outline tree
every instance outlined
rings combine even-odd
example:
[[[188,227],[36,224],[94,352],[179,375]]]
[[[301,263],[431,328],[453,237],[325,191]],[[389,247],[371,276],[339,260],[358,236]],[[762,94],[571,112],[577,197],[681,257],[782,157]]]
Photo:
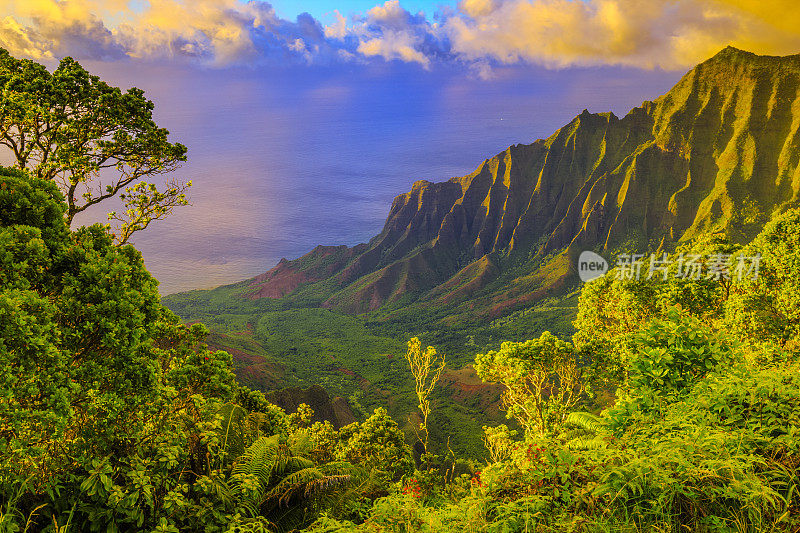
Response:
[[[51,518],[63,524],[69,519],[77,530],[113,531],[115,527],[130,531],[146,522],[150,531],[157,521],[160,502],[172,490],[197,476],[189,469],[204,462],[219,403],[231,399],[236,387],[228,353],[205,350],[201,342],[208,332],[201,325],[183,326],[175,315],[161,305],[156,282],[145,269],[140,253],[133,246],[114,246],[104,227],[96,225],[70,233],[64,220],[65,202],[54,183],[0,167],[0,365],[4,370],[0,377],[0,505],[7,519],[25,521],[36,513],[30,529],[41,530]],[[0,529],[10,525],[0,515]]]
[[[356,465],[365,466],[388,473],[391,480],[395,481],[414,470],[411,450],[405,442],[405,437],[402,431],[384,408],[376,408],[371,416],[362,423],[353,423],[340,429],[338,437],[339,441],[334,452],[339,460],[346,461]]]
[[[744,255],[759,258],[759,271],[735,281],[725,308],[725,318],[727,327],[742,340],[772,341],[796,353],[800,348],[800,272],[800,209],[791,209],[772,220],[745,250]]]
[[[420,439],[427,454],[429,435],[428,428],[428,420],[431,410],[429,398],[445,366],[445,358],[438,359],[435,348],[429,346],[423,351],[419,339],[415,337],[409,341],[406,356],[416,383],[415,389],[419,402],[419,407],[422,417],[420,428],[424,435],[424,439]]]
[[[684,314],[694,316],[708,323],[714,323],[722,318],[725,304],[737,276],[736,269],[740,258],[744,258],[739,245],[732,244],[724,234],[705,234],[693,241],[680,245],[666,260],[667,266],[666,276],[649,274],[646,258],[639,279],[622,279],[617,269],[613,269],[606,275],[582,286],[575,325],[576,331],[572,339],[576,349],[590,357],[592,365],[586,369],[587,384],[592,393],[611,392],[621,382],[627,379],[628,357],[627,343],[630,336],[644,329],[654,318],[665,315],[671,307],[679,306]],[[715,259],[725,262],[728,272],[718,278],[710,274]],[[700,270],[696,276],[687,274],[685,265],[691,258]],[[654,257],[661,258],[660,252]]]
[[[527,432],[544,436],[561,426],[565,418],[578,404],[585,389],[581,379],[581,370],[575,349],[570,343],[563,341],[545,331],[539,338],[520,343],[504,342],[500,350],[476,355],[475,370],[482,381],[502,384],[505,388],[503,400],[509,418],[515,418]]]
[[[13,58],[6,50],[0,49],[0,144],[10,150],[17,168],[29,170],[34,177],[55,182],[66,198],[67,206],[65,217],[69,226],[79,212],[117,195],[122,201],[125,211],[109,213],[109,219],[117,223],[115,236],[118,244],[125,244],[134,232],[145,229],[151,222],[169,216],[175,207],[187,204],[185,193],[191,182],[169,181],[163,191],[142,179],[176,170],[185,159],[186,146],[168,141],[168,130],[158,127],[152,119],[153,104],[138,87],[123,92],[90,74],[71,57],[64,58],[52,74],[37,62]]]

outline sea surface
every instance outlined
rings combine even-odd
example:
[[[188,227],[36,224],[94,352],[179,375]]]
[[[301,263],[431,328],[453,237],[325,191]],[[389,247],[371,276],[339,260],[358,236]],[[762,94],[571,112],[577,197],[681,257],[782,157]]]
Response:
[[[424,69],[397,63],[329,68],[294,67],[289,69],[207,68],[131,62],[120,63],[84,62],[85,67],[116,86],[139,86],[154,103],[156,123],[170,130],[171,138],[188,146],[188,161],[174,176],[194,182],[190,192],[192,206],[179,209],[170,219],[155,222],[133,239],[165,294],[232,283],[266,271],[284,257],[294,259],[319,244],[359,244],[380,232],[394,197],[409,190],[415,180],[441,181],[466,174],[510,145],[547,137],[586,108],[593,112],[613,111],[620,117],[643,101],[664,94],[683,73],[606,67],[552,70],[530,66],[496,69],[492,80],[483,80],[459,68]],[[78,220],[82,223],[105,221],[105,213],[114,205],[99,206]]]

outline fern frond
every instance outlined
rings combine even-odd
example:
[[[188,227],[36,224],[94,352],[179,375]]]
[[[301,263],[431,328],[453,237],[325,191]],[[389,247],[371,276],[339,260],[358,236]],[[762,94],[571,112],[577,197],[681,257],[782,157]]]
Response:
[[[242,454],[234,465],[232,472],[234,475],[241,474],[254,474],[264,486],[268,485],[276,464],[281,456],[281,447],[279,434],[268,437],[263,437],[257,440],[249,447]]]
[[[606,422],[602,418],[587,412],[572,412],[565,419],[566,424],[575,426],[588,432],[596,433],[606,428]]]
[[[313,449],[314,445],[313,440],[308,432],[304,431],[299,431],[291,436],[289,444],[289,449],[293,455],[307,455]]]
[[[223,463],[228,459],[238,457],[244,452],[249,432],[248,415],[247,411],[240,406],[232,403],[222,405],[217,414],[222,417],[220,431],[220,439]]]
[[[339,475],[330,475],[310,482],[305,485],[304,496],[308,497],[312,497],[323,491],[327,491],[334,487],[338,487],[352,480],[351,475],[341,474]]]
[[[270,491],[267,495],[267,499],[273,498],[277,498],[279,504],[285,504],[294,495],[303,492],[306,484],[325,477],[326,476],[315,467],[310,467],[292,473],[284,478],[274,487]]]
[[[305,499],[313,498],[336,487],[339,487],[344,484],[351,481],[351,476],[346,474],[334,475],[325,475],[316,468],[308,468],[292,474],[288,476],[271,491],[268,497],[277,497],[279,505],[288,505],[293,498],[298,497]]]
[[[280,476],[281,475],[288,472],[290,473],[313,467],[314,467],[313,461],[302,457],[289,456],[278,462],[274,466],[275,473]]]

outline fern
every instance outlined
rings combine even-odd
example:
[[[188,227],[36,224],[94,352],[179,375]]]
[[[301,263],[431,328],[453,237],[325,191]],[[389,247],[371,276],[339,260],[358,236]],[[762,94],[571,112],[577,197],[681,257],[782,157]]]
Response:
[[[240,406],[235,404],[228,403],[223,405],[218,411],[218,415],[222,417],[220,431],[221,455],[222,466],[226,465],[226,459],[238,457],[244,452],[250,432],[250,424],[247,411]]]
[[[290,474],[284,478],[268,493],[267,498],[276,500],[279,505],[286,505],[293,496],[303,492],[307,484],[324,478],[325,476],[315,467],[310,467]]]
[[[283,530],[294,524],[301,524],[306,520],[308,511],[319,507],[327,495],[337,498],[346,497],[345,493],[337,490],[356,479],[352,474],[360,471],[346,462],[329,463],[317,466],[309,459],[294,453],[306,453],[310,448],[310,438],[289,438],[279,435],[259,438],[242,453],[233,465],[230,483],[238,496],[239,507],[251,516],[266,515]]]
[[[268,486],[273,472],[281,454],[280,435],[274,435],[269,437],[263,437],[257,440],[249,447],[244,452],[238,459],[234,465],[232,472],[234,476],[238,475],[253,474],[257,476],[262,485]]]
[[[572,412],[566,417],[565,422],[568,426],[574,426],[587,432],[596,433],[601,431],[606,428],[605,422],[602,418],[587,412]]]
[[[300,457],[290,456],[275,465],[275,473],[279,475],[289,472],[295,472],[304,469],[310,468],[314,466],[314,462],[306,458]]]
[[[294,433],[289,440],[288,447],[293,455],[307,455],[312,449],[314,445],[310,434],[305,431],[300,431]]]
[[[607,428],[605,420],[597,416],[587,412],[573,412],[568,415],[565,420],[565,425],[574,427],[565,434],[566,440],[566,445],[569,449],[578,450],[594,450],[606,448],[607,444],[606,438],[607,434]]]

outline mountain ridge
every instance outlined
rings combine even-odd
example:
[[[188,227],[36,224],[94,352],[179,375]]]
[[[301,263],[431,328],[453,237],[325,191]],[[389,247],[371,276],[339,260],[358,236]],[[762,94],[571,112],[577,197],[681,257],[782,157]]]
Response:
[[[472,173],[440,182],[420,180],[394,199],[382,231],[368,242],[353,246],[318,246],[300,258],[280,261],[273,269],[248,280],[214,289],[166,296],[162,301],[185,320],[204,321],[216,335],[220,348],[232,347],[239,378],[261,390],[317,384],[368,409],[385,405],[394,416],[404,416],[418,404],[403,356],[406,339],[415,336],[446,354],[451,373],[443,381],[436,429],[457,431],[466,447],[480,448],[481,425],[502,423],[496,390],[480,384],[470,364],[476,354],[496,349],[501,341],[531,339],[546,330],[566,339],[574,332],[578,281],[573,269],[579,252],[591,248],[613,263],[616,252],[669,250],[708,231],[723,231],[735,242],[747,242],[774,213],[797,204],[800,187],[800,56],[766,57],[728,48],[688,72],[668,93],[634,108],[624,116],[583,111],[548,138],[511,146],[481,163]],[[404,428],[413,433],[411,420]]]
[[[372,312],[391,304],[420,300],[448,305],[469,298],[509,272],[509,266],[530,263],[520,277],[508,279],[501,293],[507,302],[487,302],[490,316],[498,316],[498,305],[513,311],[514,289],[543,296],[574,281],[572,264],[579,250],[592,249],[607,252],[628,241],[642,249],[675,244],[708,231],[726,231],[734,241],[744,241],[753,236],[773,212],[797,203],[800,184],[800,56],[761,56],[728,47],[685,74],[669,92],[630,110],[622,119],[611,113],[583,112],[546,139],[512,146],[481,163],[472,173],[442,182],[418,181],[394,199],[382,231],[368,243],[352,247],[318,247],[299,259],[284,262],[253,280],[249,298],[289,296],[304,284],[319,285],[320,306],[351,314]]]

